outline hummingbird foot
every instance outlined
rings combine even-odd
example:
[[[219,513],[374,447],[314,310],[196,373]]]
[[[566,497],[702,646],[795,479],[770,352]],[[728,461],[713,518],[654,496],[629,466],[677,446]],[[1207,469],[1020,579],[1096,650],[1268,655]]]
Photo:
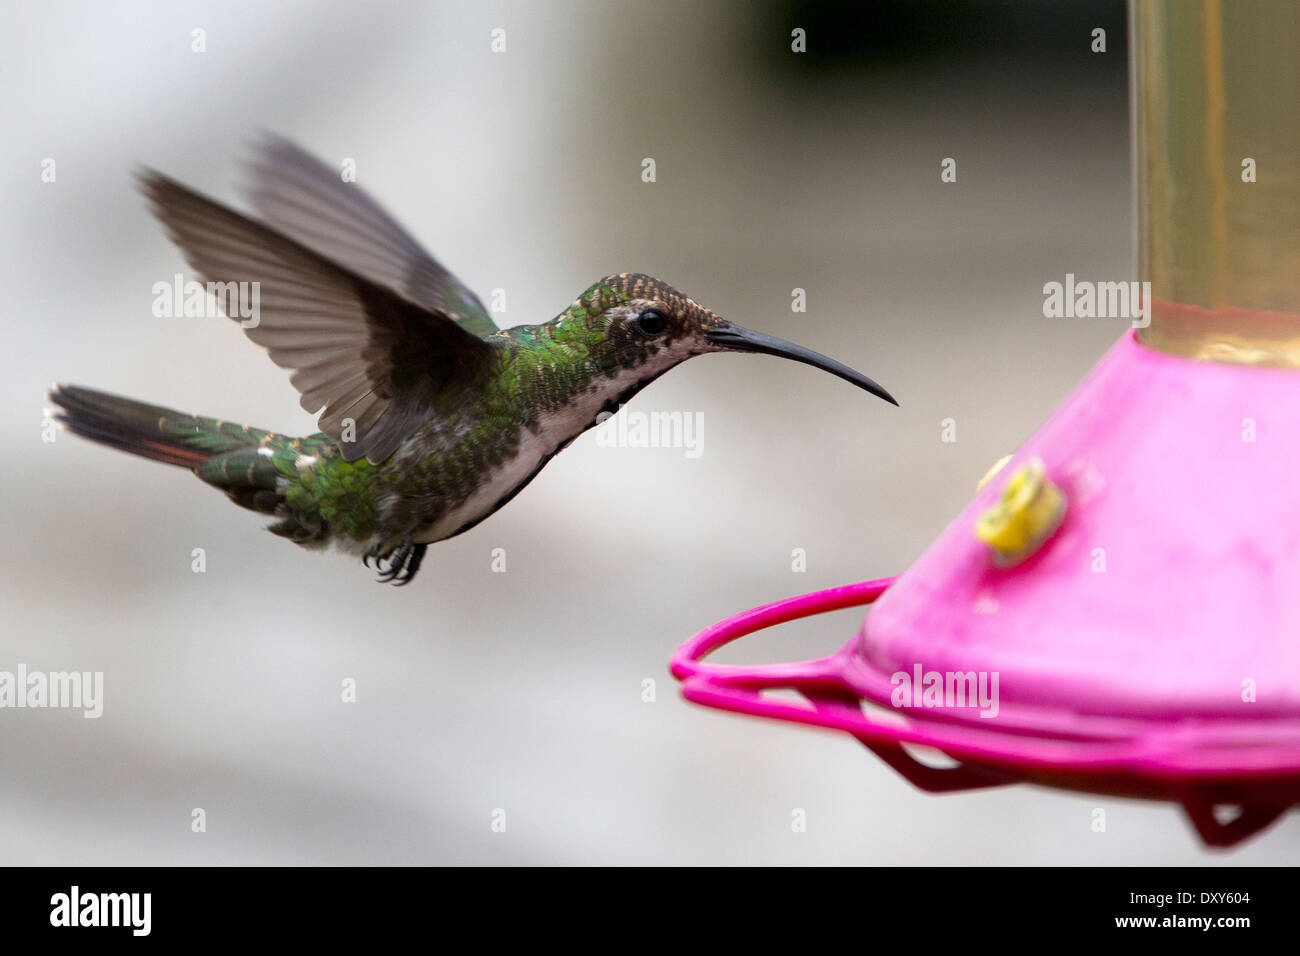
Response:
[[[376,548],[368,549],[363,556],[363,562],[368,568],[370,559],[374,557],[379,575],[378,580],[382,583],[391,583],[397,586],[404,586],[413,579],[421,564],[428,545],[424,543],[415,543],[409,533],[398,547],[381,552]]]

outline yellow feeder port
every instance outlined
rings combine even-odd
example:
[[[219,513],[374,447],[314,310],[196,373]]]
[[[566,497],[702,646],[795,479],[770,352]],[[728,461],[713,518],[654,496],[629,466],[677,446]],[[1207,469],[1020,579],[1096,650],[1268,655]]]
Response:
[[[989,547],[995,564],[1001,567],[1014,566],[1034,554],[1059,526],[1065,514],[1067,502],[1063,491],[1047,478],[1044,463],[1039,459],[1034,459],[1021,467],[1011,476],[998,502],[981,515],[975,526],[976,537]]]

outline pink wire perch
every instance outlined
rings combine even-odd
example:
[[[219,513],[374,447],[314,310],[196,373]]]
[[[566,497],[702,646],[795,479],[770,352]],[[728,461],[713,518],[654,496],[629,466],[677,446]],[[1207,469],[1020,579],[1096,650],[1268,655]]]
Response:
[[[746,611],[706,628],[680,646],[670,662],[671,673],[682,682],[682,696],[693,702],[723,710],[849,732],[917,788],[934,794],[1027,782],[1180,802],[1206,845],[1228,847],[1267,827],[1300,799],[1300,779],[1282,773],[1273,780],[1252,778],[1252,768],[1235,764],[1224,773],[1171,766],[1169,757],[1177,752],[1178,734],[1165,741],[1174,749],[1153,748],[1151,741],[1098,741],[1081,754],[1078,741],[1020,741],[1009,751],[992,731],[985,740],[961,728],[894,726],[868,718],[845,674],[852,669],[859,639],[857,635],[835,655],[803,662],[753,666],[715,665],[702,660],[712,652],[754,632],[804,617],[874,602],[896,578],[884,578],[796,596]],[[953,768],[937,768],[917,761],[902,745],[930,746],[962,761]],[[762,695],[768,689],[796,689],[808,699],[808,706]],[[1215,806],[1239,807],[1240,814],[1226,824],[1215,817]]]

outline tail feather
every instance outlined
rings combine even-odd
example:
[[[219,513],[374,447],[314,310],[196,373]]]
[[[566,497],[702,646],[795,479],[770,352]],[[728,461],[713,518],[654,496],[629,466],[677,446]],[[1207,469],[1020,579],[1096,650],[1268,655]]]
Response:
[[[202,465],[211,457],[211,453],[185,443],[186,432],[193,433],[199,423],[199,419],[172,410],[76,386],[55,386],[48,396],[61,410],[55,417],[68,431],[90,440],[150,459],[193,469]]]
[[[68,431],[95,442],[146,458],[186,468],[206,483],[223,491],[232,501],[242,507],[279,518],[268,530],[308,547],[320,546],[330,540],[331,530],[311,496],[299,495],[293,507],[288,499],[294,486],[301,489],[297,466],[303,444],[315,440],[329,442],[321,435],[298,439],[221,420],[200,417],[77,386],[55,385],[48,397],[59,409],[55,417]],[[331,445],[312,444],[310,454],[331,455]]]
[[[208,483],[223,490],[236,503],[256,511],[284,516],[284,478],[266,455],[258,453],[264,441],[281,437],[272,433],[214,419],[204,418],[82,387],[55,385],[48,397],[59,409],[55,417],[68,431],[98,443],[156,461],[187,468]]]

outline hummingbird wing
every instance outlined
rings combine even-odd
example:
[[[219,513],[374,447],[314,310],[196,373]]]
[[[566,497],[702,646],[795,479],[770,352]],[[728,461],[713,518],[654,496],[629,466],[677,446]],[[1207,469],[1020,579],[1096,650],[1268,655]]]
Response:
[[[257,303],[256,324],[241,322],[249,339],[266,348],[275,364],[294,370],[290,380],[301,394],[301,406],[311,413],[321,412],[319,428],[337,442],[349,462],[364,456],[376,464],[386,459],[432,412],[439,391],[450,381],[471,379],[499,355],[499,348],[466,330],[446,313],[414,303],[388,288],[327,259],[319,253],[154,171],[141,173],[141,187],[158,219],[206,283],[251,283],[248,299]]]
[[[381,285],[385,285],[422,305],[446,315],[478,337],[494,334],[499,330],[476,295],[423,249],[415,239],[355,183],[344,181],[339,169],[328,166],[288,140],[265,133],[254,146],[254,155],[248,167],[252,182],[245,188],[251,203],[267,224],[316,252]]]

